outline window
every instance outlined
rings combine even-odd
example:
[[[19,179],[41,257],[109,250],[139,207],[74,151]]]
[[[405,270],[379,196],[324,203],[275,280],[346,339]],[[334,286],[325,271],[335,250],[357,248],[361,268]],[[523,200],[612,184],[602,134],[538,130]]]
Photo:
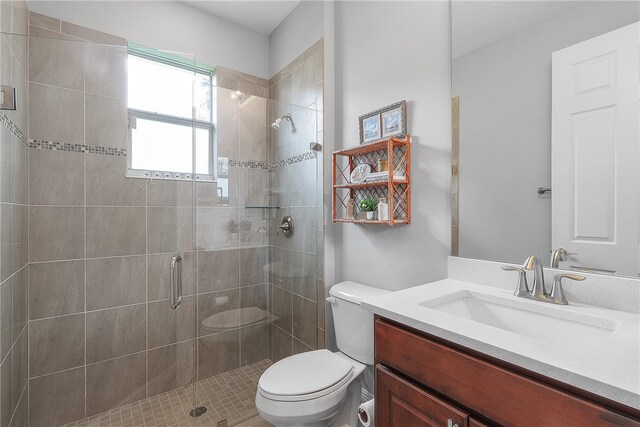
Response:
[[[212,70],[200,67],[181,58],[130,47],[128,58],[128,176],[182,179],[214,180],[216,176],[215,147],[213,99]]]

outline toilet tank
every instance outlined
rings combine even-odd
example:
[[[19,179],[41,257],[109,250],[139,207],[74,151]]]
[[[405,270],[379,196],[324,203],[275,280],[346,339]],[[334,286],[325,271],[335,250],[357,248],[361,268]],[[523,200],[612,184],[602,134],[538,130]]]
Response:
[[[337,347],[340,351],[350,357],[364,364],[373,365],[374,361],[374,331],[373,314],[362,309],[360,305],[361,300],[391,292],[386,290],[365,285],[356,282],[346,281],[333,285],[329,291],[331,298],[327,299],[331,302]]]

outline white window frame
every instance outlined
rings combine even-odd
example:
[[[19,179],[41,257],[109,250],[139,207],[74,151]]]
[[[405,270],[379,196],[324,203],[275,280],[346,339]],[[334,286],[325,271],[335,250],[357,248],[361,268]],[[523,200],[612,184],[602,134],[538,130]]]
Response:
[[[217,181],[217,147],[215,134],[216,130],[213,120],[213,92],[210,98],[211,104],[209,110],[210,114],[209,121],[197,120],[194,115],[197,107],[193,106],[191,119],[158,113],[128,108],[127,143],[127,177],[178,180]],[[136,169],[132,168],[132,159],[133,155],[132,146],[133,131],[136,127],[136,119],[141,119],[163,123],[192,127],[192,172],[190,173],[156,170]],[[209,130],[209,157],[208,161],[209,167],[208,173],[195,173],[196,165],[196,132],[197,128]],[[208,76],[212,93],[213,91],[213,75],[211,71],[193,66],[189,66],[175,61],[150,54],[146,54],[138,51],[129,49],[128,54],[163,64],[183,69]]]

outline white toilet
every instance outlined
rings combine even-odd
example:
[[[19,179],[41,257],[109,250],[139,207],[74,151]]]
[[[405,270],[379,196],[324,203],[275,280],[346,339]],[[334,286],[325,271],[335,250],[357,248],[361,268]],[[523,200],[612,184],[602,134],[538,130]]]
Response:
[[[264,372],[259,381],[256,397],[256,406],[261,416],[267,421],[279,427],[318,426],[354,427],[358,425],[357,408],[361,401],[361,390],[362,374],[367,365],[372,366],[374,362],[373,314],[360,309],[360,302],[364,299],[390,292],[353,282],[342,282],[329,289],[338,350],[335,354],[327,350],[318,350],[294,355],[278,361]]]

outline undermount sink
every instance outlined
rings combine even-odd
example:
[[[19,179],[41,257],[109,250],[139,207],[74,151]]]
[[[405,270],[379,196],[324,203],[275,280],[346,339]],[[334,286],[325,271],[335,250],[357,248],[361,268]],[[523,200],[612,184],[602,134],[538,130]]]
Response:
[[[570,349],[586,352],[592,352],[601,347],[606,339],[614,332],[618,325],[616,321],[594,316],[577,313],[543,303],[538,303],[511,298],[506,298],[470,291],[459,291],[419,303],[420,306],[525,336],[538,339]]]

